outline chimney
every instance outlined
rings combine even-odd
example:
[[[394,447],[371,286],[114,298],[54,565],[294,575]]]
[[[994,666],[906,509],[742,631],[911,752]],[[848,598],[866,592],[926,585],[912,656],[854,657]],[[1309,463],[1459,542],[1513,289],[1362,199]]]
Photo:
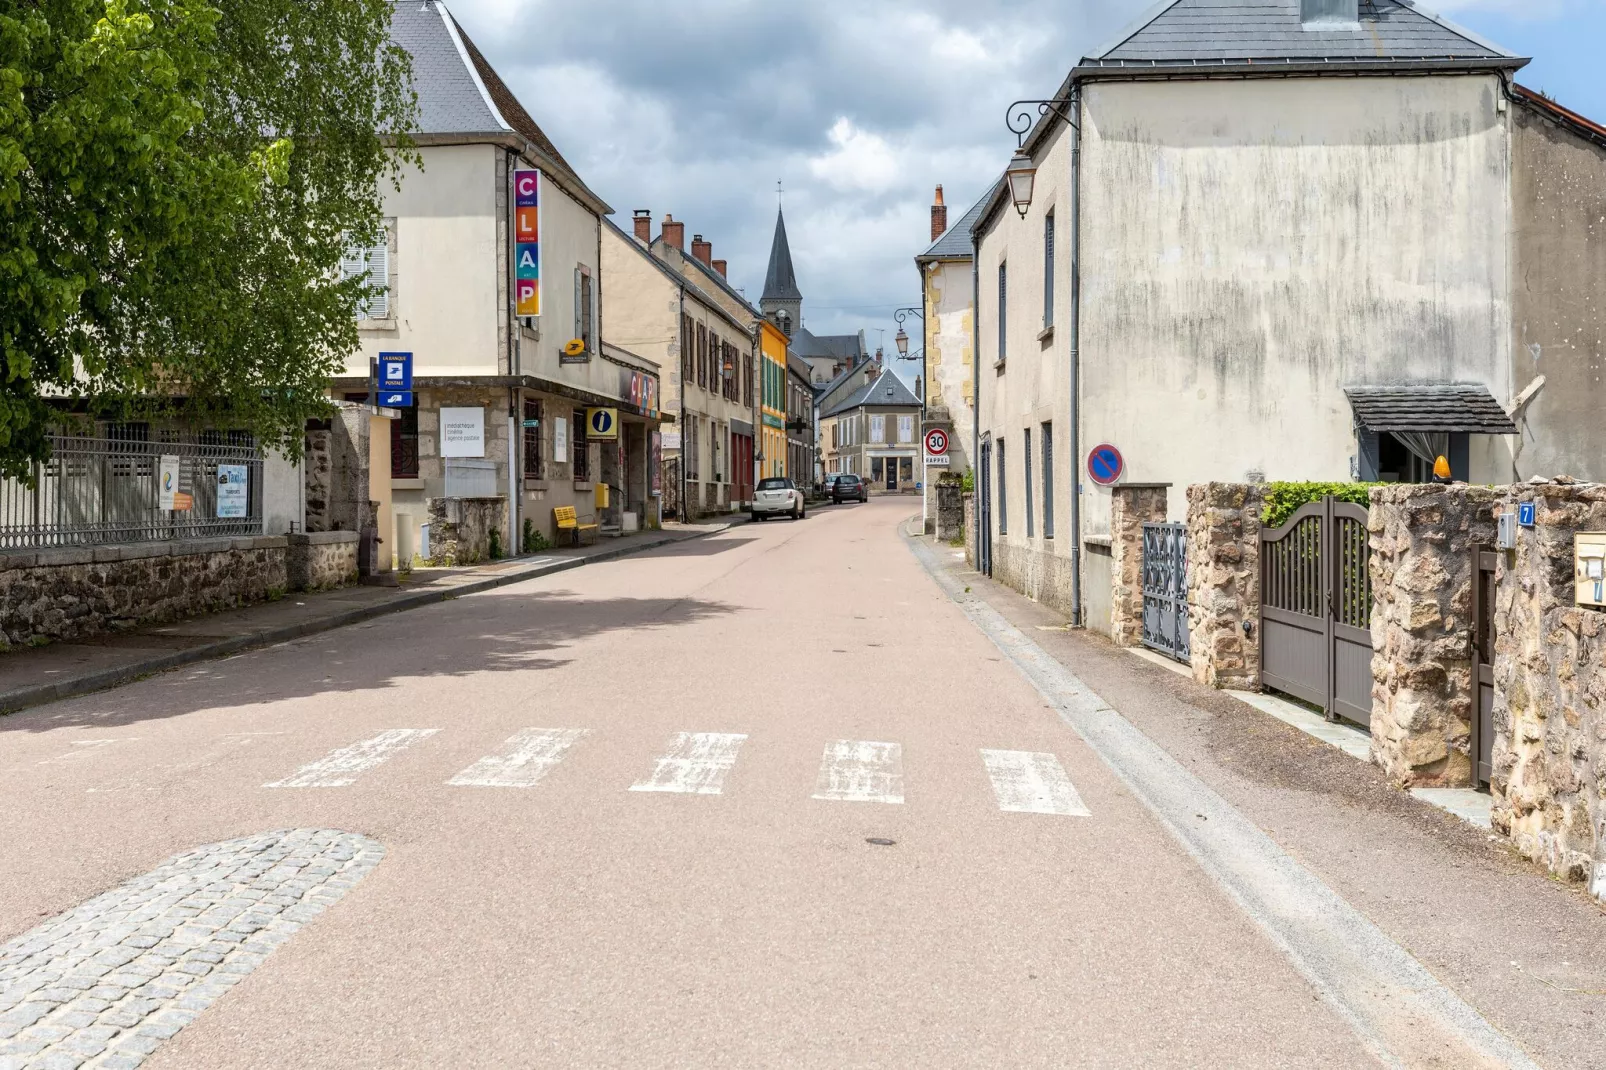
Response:
[[[931,240],[934,242],[942,236],[948,228],[947,219],[947,210],[944,202],[942,185],[936,185],[934,200],[931,210]]]
[[[640,209],[634,211],[634,236],[644,244],[650,244],[652,227],[650,210]]]
[[[684,251],[684,223],[674,221],[672,215],[666,214],[661,226],[661,235],[666,243],[679,250]]]
[[[692,241],[692,256],[707,266],[712,266],[711,260],[712,245],[699,234],[694,234]]]
[[[721,259],[712,260],[712,268],[719,273],[722,278],[728,277],[727,271],[728,261]]]

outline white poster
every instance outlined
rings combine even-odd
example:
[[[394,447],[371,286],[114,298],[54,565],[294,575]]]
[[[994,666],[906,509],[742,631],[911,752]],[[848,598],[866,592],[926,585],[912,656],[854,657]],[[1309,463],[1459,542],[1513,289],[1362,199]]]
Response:
[[[483,407],[442,407],[440,411],[441,457],[481,458],[485,457],[485,411]]]
[[[661,448],[667,450],[677,450],[681,449],[681,432],[677,430],[666,430],[661,433]]]
[[[216,512],[217,518],[245,518],[248,514],[248,466],[223,464],[218,466],[217,485]]]
[[[554,417],[554,463],[567,464],[569,460],[568,441],[568,420],[563,417]]]
[[[158,509],[165,511],[175,510],[175,497],[178,492],[180,476],[180,458],[173,455],[162,455],[159,460],[159,498]]]

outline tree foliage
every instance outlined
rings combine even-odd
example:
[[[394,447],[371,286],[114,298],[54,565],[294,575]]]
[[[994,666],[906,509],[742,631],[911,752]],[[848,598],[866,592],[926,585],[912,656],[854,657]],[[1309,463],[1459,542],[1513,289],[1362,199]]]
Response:
[[[365,282],[340,278],[339,262],[349,241],[376,242],[382,231],[382,188],[412,156],[406,136],[416,112],[407,53],[389,41],[390,0],[6,0],[0,11],[0,476],[24,474],[44,454],[48,427],[62,403],[109,414],[168,407],[189,420],[252,429],[266,445],[296,451],[305,419],[320,410],[327,379],[358,345],[355,313]]]

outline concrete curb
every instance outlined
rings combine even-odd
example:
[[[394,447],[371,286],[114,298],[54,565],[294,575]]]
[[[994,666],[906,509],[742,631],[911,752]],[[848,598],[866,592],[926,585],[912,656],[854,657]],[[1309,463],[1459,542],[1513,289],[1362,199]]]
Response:
[[[66,699],[117,687],[149,675],[371,620],[520,582],[609,561],[669,545],[701,539],[733,529],[744,521],[732,520],[683,537],[664,536],[651,541],[619,547],[581,558],[565,559],[530,568],[511,570],[455,587],[423,590],[383,603],[350,610],[320,618],[223,639],[178,652],[56,682],[0,692],[0,716]]]

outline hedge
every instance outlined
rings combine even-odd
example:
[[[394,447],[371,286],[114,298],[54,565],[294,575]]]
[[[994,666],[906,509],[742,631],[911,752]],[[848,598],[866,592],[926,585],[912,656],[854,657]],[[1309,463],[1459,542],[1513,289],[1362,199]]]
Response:
[[[1303,505],[1320,501],[1329,494],[1341,501],[1368,506],[1370,490],[1386,484],[1354,482],[1342,483],[1320,482],[1274,482],[1264,486],[1264,505],[1261,520],[1264,527],[1274,529],[1282,526]]]

